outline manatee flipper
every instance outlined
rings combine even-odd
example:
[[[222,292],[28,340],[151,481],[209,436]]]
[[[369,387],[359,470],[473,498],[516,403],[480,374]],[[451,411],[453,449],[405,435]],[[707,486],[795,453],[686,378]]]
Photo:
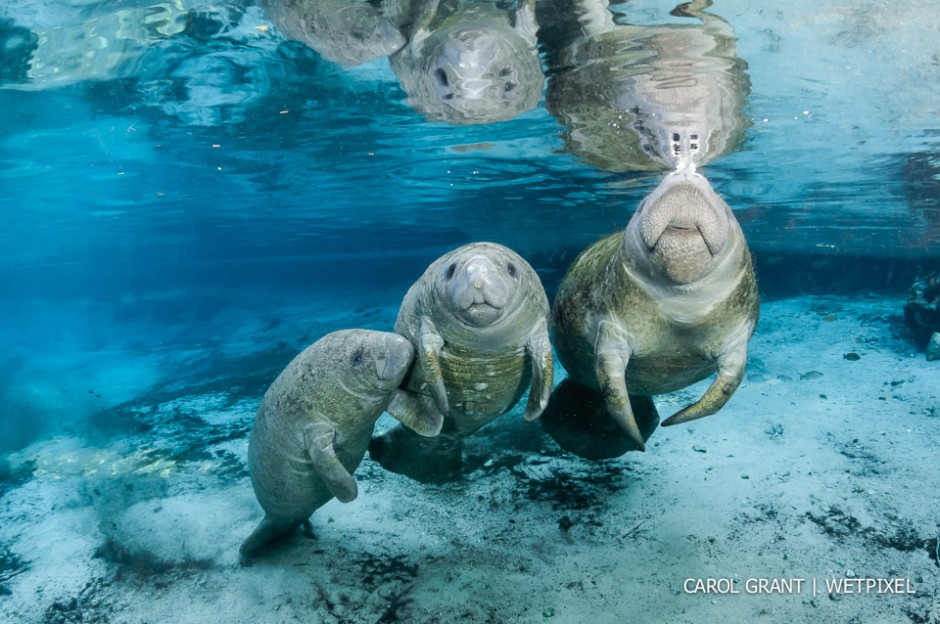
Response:
[[[397,420],[410,429],[421,436],[432,437],[439,434],[443,425],[444,417],[437,408],[433,399],[427,396],[410,393],[400,389],[396,390],[386,411]]]
[[[417,356],[419,364],[423,367],[429,385],[427,389],[433,398],[439,412],[446,416],[449,412],[449,404],[440,363],[440,357],[445,342],[430,319],[422,318],[420,330],[419,345]]]
[[[398,425],[380,435],[373,437],[369,445],[370,457],[388,470],[423,483],[442,483],[459,479],[463,471],[463,439],[455,439],[448,435],[440,435],[432,438],[421,436],[406,427]]]
[[[285,537],[296,529],[302,523],[298,522],[285,522],[276,520],[267,514],[258,526],[241,545],[239,550],[241,558],[243,564],[247,563],[259,550],[270,543]]]
[[[430,34],[433,21],[437,17],[440,0],[421,0],[418,7],[412,26],[413,33],[411,39],[411,45],[419,48]]]
[[[304,430],[304,444],[311,459],[315,470],[331,493],[341,502],[350,502],[357,497],[358,490],[356,482],[349,472],[342,464],[337,456],[334,448],[335,430],[331,423],[322,422],[308,425]]]
[[[538,419],[548,404],[552,392],[554,377],[554,361],[546,322],[540,319],[536,324],[526,345],[526,352],[531,364],[531,384],[524,416],[525,421],[533,421]]]
[[[636,442],[626,434],[611,417],[607,410],[603,396],[599,391],[580,384],[569,377],[563,380],[553,392],[548,406],[540,419],[543,429],[562,449],[586,459],[594,461],[619,457],[630,451],[638,450]],[[630,395],[630,401],[644,440],[648,440],[659,423],[658,413],[651,397]]]
[[[675,7],[669,14],[677,17],[692,17],[705,21],[703,11],[713,6],[712,0],[691,0],[693,1],[683,3]]]
[[[535,0],[519,0],[517,8],[510,12],[510,23],[513,29],[516,30],[523,39],[529,41],[534,41],[536,37],[538,29],[538,23],[536,19],[536,13]]]
[[[742,340],[737,340],[723,353],[718,358],[719,369],[715,379],[700,399],[691,405],[684,408],[663,422],[663,426],[672,426],[715,414],[725,405],[742,381],[745,373],[748,343],[746,338]]]
[[[632,352],[627,341],[627,331],[619,324],[606,319],[599,322],[595,345],[595,373],[609,413],[614,420],[637,445],[639,451],[645,451],[645,443],[631,406],[624,375]]]

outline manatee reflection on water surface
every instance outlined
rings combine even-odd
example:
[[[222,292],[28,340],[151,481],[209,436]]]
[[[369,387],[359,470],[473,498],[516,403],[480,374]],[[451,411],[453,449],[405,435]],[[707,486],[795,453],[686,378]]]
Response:
[[[735,35],[728,22],[703,10],[710,2],[695,2],[672,11],[675,15],[687,18],[688,23],[656,25],[632,25],[611,13],[606,0],[559,1],[546,3],[543,39],[550,75],[546,104],[549,110],[565,127],[563,134],[567,149],[593,166],[610,171],[657,170],[700,166],[739,147],[748,124],[743,111],[749,85],[744,62],[736,56]]]

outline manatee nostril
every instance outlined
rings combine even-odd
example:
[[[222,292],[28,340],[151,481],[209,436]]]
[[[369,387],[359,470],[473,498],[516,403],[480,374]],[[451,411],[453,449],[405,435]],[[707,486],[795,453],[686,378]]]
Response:
[[[359,349],[351,356],[350,363],[353,368],[361,368],[365,363],[365,355],[363,349]]]

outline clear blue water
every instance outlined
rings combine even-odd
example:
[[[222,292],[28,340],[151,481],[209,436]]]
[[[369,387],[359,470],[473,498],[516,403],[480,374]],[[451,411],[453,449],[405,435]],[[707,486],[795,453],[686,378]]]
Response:
[[[444,251],[473,240],[500,241],[528,258],[551,289],[576,251],[624,225],[637,204],[657,183],[659,172],[611,172],[592,168],[565,150],[561,125],[541,104],[509,122],[466,126],[427,121],[414,111],[385,58],[349,69],[330,63],[303,45],[285,42],[260,8],[244,2],[0,1],[4,46],[0,91],[0,373],[4,448],[15,448],[102,407],[120,404],[170,377],[187,377],[194,386],[211,367],[197,367],[185,353],[218,353],[217,366],[237,372],[233,358],[277,347],[238,333],[263,318],[273,327],[290,317],[290,307],[315,302],[333,315],[297,320],[295,340],[259,369],[270,375],[305,340],[348,322],[390,328],[399,297],[427,264]],[[751,121],[740,148],[709,163],[703,171],[736,212],[756,256],[773,252],[846,256],[935,259],[940,253],[940,47],[933,3],[831,0],[767,3],[726,0],[711,9],[731,25],[751,82],[743,114]],[[114,15],[138,20],[157,11],[168,13],[171,34],[114,44]],[[613,8],[638,24],[684,23],[669,2],[642,0]],[[21,42],[35,37],[34,74],[26,74]]]
[[[0,622],[12,612],[16,621],[361,621],[456,621],[443,611],[465,612],[462,621],[610,621],[613,613],[680,621],[838,621],[937,621],[936,361],[928,363],[901,320],[904,291],[917,271],[940,268],[940,14],[936,0],[715,0],[709,12],[720,19],[738,72],[740,140],[698,168],[735,212],[755,258],[765,308],[734,417],[657,432],[646,454],[596,465],[566,454],[514,415],[468,442],[468,480],[423,489],[366,461],[357,474],[367,495],[313,518],[321,541],[285,549],[258,568],[237,567],[237,546],[261,517],[244,466],[251,421],[266,388],[296,353],[329,331],[354,327],[390,330],[405,291],[439,255],[469,241],[495,241],[515,249],[535,267],[551,298],[574,256],[602,236],[621,229],[666,169],[591,165],[568,141],[566,121],[547,102],[553,81],[569,70],[546,34],[572,27],[571,0],[536,0],[539,57],[547,75],[538,104],[508,121],[456,125],[420,115],[388,58],[344,68],[283,34],[268,11],[249,0],[0,0]],[[910,576],[920,594],[906,598],[768,596],[766,602],[680,595],[684,577],[728,575]],[[653,29],[699,27],[669,0],[629,0],[602,10],[606,20]],[[662,399],[663,417],[695,394],[695,388]],[[843,294],[850,286],[854,297],[773,299],[786,293]],[[726,62],[707,53],[700,67]],[[329,7],[347,0],[310,0]]]

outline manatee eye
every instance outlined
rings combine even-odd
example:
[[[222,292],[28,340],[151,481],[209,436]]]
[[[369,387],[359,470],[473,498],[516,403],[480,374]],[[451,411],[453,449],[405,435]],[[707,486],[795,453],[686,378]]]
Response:
[[[442,69],[438,68],[434,73],[434,75],[440,85],[446,87],[450,84],[446,72]]]
[[[516,266],[512,263],[511,262],[507,264],[507,271],[510,276],[511,277],[516,278],[517,276],[517,270]]]
[[[353,368],[360,368],[364,365],[365,361],[365,357],[364,352],[360,349],[355,352],[352,357],[350,363]]]
[[[455,274],[456,268],[456,263],[453,263],[448,266],[445,276],[446,279],[449,280],[453,278]]]

